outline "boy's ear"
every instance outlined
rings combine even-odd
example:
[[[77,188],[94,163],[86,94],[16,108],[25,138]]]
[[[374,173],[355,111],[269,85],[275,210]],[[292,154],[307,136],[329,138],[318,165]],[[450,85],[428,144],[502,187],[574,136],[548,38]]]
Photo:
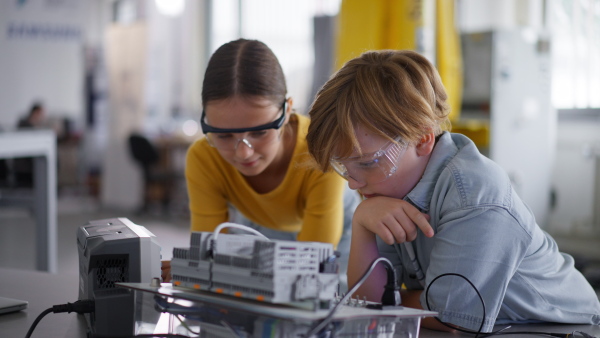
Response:
[[[432,131],[430,133],[423,135],[419,143],[416,147],[417,153],[420,156],[425,156],[429,155],[432,151],[435,145],[435,135]]]

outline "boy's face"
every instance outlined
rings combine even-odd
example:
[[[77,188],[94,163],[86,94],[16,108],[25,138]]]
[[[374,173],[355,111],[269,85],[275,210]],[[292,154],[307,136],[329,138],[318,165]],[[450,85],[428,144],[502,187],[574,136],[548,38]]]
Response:
[[[377,161],[377,165],[385,168],[387,174],[383,177],[378,173],[374,171],[372,175],[367,172],[362,175],[353,175],[349,168],[350,173],[347,178],[349,183],[349,187],[359,192],[366,198],[381,196],[391,197],[401,199],[405,197],[414,187],[420,179],[427,164],[428,158],[419,155],[414,145],[399,146],[395,144],[390,144],[389,140],[374,134],[363,128],[357,126],[355,133],[363,154],[369,154],[364,162],[354,162],[351,166],[371,166],[374,153],[380,152],[383,156],[379,157]],[[351,157],[358,156],[358,152],[354,151]],[[396,156],[387,156],[391,153]]]

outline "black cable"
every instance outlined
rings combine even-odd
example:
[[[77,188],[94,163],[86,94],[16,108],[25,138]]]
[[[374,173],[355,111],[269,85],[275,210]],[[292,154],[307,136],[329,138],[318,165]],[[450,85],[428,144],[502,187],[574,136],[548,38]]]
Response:
[[[50,313],[61,313],[68,312],[66,313],[76,312],[80,314],[86,313],[90,313],[94,311],[94,301],[88,300],[79,300],[74,303],[71,303],[56,305],[43,311],[33,322],[25,336],[25,338],[30,338],[35,328],[44,316]]]
[[[28,331],[25,336],[25,338],[30,338],[33,331],[37,325],[45,315],[52,312],[52,308],[51,308],[44,310],[34,321]]]
[[[442,324],[454,330],[462,332],[476,335],[475,338],[480,334],[486,318],[486,312],[485,303],[479,291],[470,280],[461,274],[453,273],[444,273],[433,279],[428,285],[425,292],[425,299],[428,310],[430,310],[428,299],[428,295],[429,289],[434,282],[440,278],[446,276],[455,276],[460,277],[467,281],[473,288],[481,301],[483,309],[483,319],[478,331],[472,331],[449,325],[438,318],[440,317],[435,317],[436,320]],[[574,334],[579,333],[585,338],[597,338],[582,331],[574,331],[570,333],[534,332],[536,331],[521,331],[501,332],[511,327],[508,326],[496,331],[483,335],[482,338],[490,337],[496,335],[526,334],[535,335],[542,335],[561,338],[571,338]]]
[[[389,265],[391,266],[386,266],[387,280],[381,300],[382,306],[401,306],[401,298],[400,287],[395,269],[393,267],[390,261]]]
[[[68,313],[75,312],[79,314],[89,313],[94,312],[95,303],[91,300],[81,300],[71,303],[56,305],[43,311],[33,322],[25,337],[26,338],[30,338],[35,328],[44,316],[50,313],[62,313],[66,312]],[[91,338],[190,338],[187,336],[178,334],[162,333],[156,333],[154,334],[145,334],[122,336],[108,336],[93,334],[90,335]]]
[[[428,299],[429,290],[432,284],[437,280],[442,277],[449,276],[455,276],[460,277],[467,281],[470,284],[477,294],[481,302],[483,310],[483,316],[481,324],[478,331],[474,331],[466,330],[453,326],[449,325],[441,320],[437,317],[435,317],[440,323],[452,329],[471,334],[475,334],[475,338],[477,338],[481,332],[482,329],[485,322],[486,316],[486,310],[485,303],[480,293],[473,283],[469,279],[462,275],[457,273],[444,273],[434,278],[427,286],[425,293],[425,297],[427,309],[431,311]]]

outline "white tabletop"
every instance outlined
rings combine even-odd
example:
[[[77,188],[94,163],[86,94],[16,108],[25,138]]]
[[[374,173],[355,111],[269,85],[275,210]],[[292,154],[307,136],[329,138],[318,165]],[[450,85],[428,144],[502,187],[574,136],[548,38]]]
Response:
[[[57,272],[56,203],[57,192],[56,187],[56,136],[52,130],[27,130],[24,131],[0,132],[0,158],[34,157],[34,165],[35,185],[33,193],[33,203],[36,221],[36,266],[39,271]]]

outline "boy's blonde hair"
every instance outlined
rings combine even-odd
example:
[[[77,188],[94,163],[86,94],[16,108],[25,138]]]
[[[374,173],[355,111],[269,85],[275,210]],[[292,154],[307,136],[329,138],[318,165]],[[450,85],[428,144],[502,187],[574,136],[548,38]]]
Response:
[[[361,150],[354,133],[355,127],[360,126],[375,134],[390,140],[399,137],[403,140],[414,144],[418,143],[423,135],[432,131],[437,135],[450,128],[448,117],[449,109],[446,93],[437,70],[425,57],[413,51],[405,50],[381,50],[365,52],[360,56],[347,62],[341,69],[330,78],[317,94],[309,112],[311,120],[307,137],[309,152],[323,171],[329,170],[329,162],[333,155],[341,157],[348,156],[356,149],[360,154]]]

